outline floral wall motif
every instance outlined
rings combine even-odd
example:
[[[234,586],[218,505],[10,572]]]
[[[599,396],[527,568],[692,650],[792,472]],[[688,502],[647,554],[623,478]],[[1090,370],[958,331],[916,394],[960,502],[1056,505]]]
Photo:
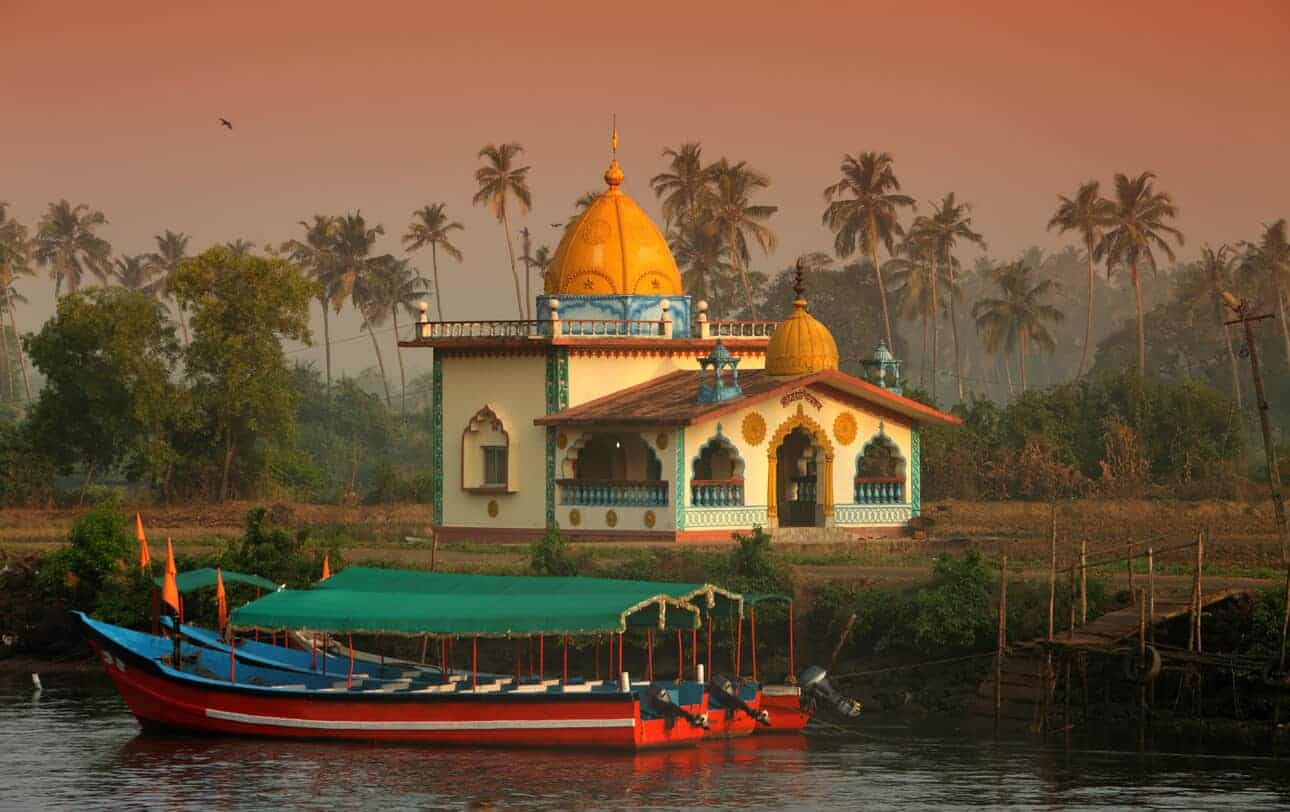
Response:
[[[765,438],[767,427],[765,419],[758,412],[753,412],[746,415],[742,422],[741,430],[744,441],[751,446],[758,446]]]
[[[848,446],[855,440],[858,430],[858,425],[854,414],[848,411],[844,411],[837,416],[833,425],[833,430],[834,436],[838,443],[843,446]]]

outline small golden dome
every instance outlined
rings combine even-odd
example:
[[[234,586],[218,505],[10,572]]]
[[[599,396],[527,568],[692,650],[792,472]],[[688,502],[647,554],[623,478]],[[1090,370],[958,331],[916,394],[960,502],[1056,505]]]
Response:
[[[569,225],[545,274],[544,292],[549,295],[598,295],[631,294],[661,296],[678,296],[683,294],[680,272],[664,237],[649,217],[632,198],[621,191],[624,174],[615,158],[604,175],[608,189],[594,200],[584,213]]]
[[[802,269],[799,263],[795,287],[794,312],[776,328],[767,346],[765,361],[765,369],[768,374],[776,376],[801,375],[839,368],[839,356],[835,340],[828,328],[806,311],[807,301],[803,298]]]

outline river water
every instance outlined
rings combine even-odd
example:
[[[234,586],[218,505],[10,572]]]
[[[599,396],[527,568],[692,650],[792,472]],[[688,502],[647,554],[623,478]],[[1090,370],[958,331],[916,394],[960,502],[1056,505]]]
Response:
[[[92,808],[193,810],[290,808],[345,809],[744,809],[917,809],[952,807],[1015,809],[1282,809],[1290,807],[1290,762],[1256,754],[1198,754],[1157,742],[1155,751],[1140,753],[1126,734],[1128,748],[1040,746],[1033,738],[995,739],[950,726],[908,725],[872,718],[854,738],[820,740],[797,737],[761,737],[646,755],[512,751],[445,750],[410,746],[380,746],[217,739],[143,737],[105,675],[48,675],[38,696],[28,678],[0,680],[0,809]]]

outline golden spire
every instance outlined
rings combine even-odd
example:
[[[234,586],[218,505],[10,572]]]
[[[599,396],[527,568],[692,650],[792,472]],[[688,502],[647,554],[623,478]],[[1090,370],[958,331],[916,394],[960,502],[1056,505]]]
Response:
[[[619,142],[618,132],[616,126],[616,115],[612,115],[611,120],[611,164],[604,174],[604,178],[612,193],[616,191],[623,181],[625,177],[616,159]]]

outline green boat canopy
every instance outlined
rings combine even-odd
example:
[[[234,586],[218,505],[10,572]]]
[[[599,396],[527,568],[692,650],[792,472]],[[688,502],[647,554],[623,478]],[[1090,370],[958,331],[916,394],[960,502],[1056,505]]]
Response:
[[[217,569],[211,568],[202,568],[179,573],[176,577],[176,581],[179,592],[185,594],[204,588],[215,586]],[[274,591],[278,589],[277,585],[267,579],[257,576],[224,570],[220,573],[226,586],[231,583],[241,583],[259,587],[269,591]],[[162,586],[164,582],[164,575],[153,579],[157,586]]]
[[[342,590],[354,592],[388,592],[421,594],[488,595],[509,598],[553,594],[611,595],[624,597],[661,595],[721,614],[741,616],[745,600],[741,595],[711,584],[643,581],[582,577],[501,576],[389,569],[354,566],[342,570],[313,586],[314,590]]]
[[[655,591],[631,590],[613,593],[600,589],[563,589],[559,591],[516,593],[421,592],[327,588],[298,591],[279,590],[234,610],[229,621],[233,628],[271,630],[287,628],[334,633],[393,633],[417,635],[500,637],[624,632],[629,627],[696,629],[701,621],[696,607]]]

